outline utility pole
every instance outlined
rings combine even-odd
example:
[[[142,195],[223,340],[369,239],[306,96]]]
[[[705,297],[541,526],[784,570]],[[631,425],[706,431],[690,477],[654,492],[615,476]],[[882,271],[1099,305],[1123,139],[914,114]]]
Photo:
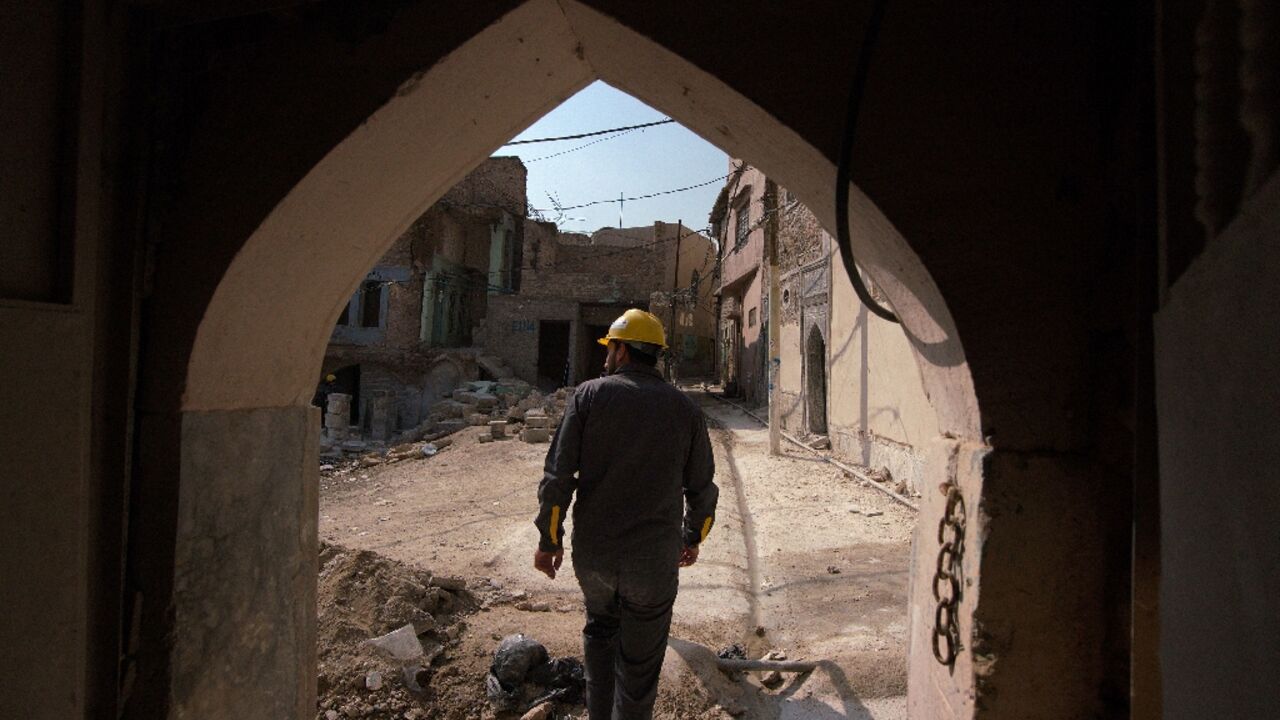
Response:
[[[765,219],[764,228],[768,286],[767,341],[767,354],[769,451],[771,455],[779,455],[781,433],[780,406],[778,387],[780,372],[780,289],[778,263],[778,244],[777,185],[772,181],[766,179],[763,200]]]
[[[675,342],[676,318],[676,295],[679,285],[679,273],[682,232],[682,219],[678,219],[677,226],[673,281],[670,302],[669,325],[669,347],[668,354],[670,379],[674,385],[676,380],[675,363],[674,358],[676,357]]]

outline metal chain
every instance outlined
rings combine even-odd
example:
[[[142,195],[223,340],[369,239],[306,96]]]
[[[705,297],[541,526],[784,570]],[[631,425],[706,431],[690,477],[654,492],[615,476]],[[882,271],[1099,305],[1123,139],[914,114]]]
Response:
[[[939,547],[932,590],[936,605],[932,646],[933,653],[938,662],[951,667],[961,649],[958,616],[958,607],[961,596],[963,543],[966,516],[964,500],[957,485],[950,480],[939,487],[946,499],[944,512],[940,520],[937,535]]]

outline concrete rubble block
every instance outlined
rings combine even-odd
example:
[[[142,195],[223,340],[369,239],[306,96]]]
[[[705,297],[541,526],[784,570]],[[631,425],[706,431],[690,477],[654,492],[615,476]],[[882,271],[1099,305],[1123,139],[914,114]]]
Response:
[[[476,404],[476,393],[468,389],[462,389],[453,391],[453,399],[458,402],[465,404]]]
[[[527,428],[544,429],[550,427],[550,418],[544,415],[535,415],[527,413],[526,412],[525,421]]]
[[[520,720],[550,720],[553,716],[553,711],[554,705],[550,702],[543,702],[521,716]]]
[[[479,409],[477,405],[473,403],[463,403],[460,408],[460,413],[459,417],[464,418],[469,418],[471,415],[479,413]]]
[[[477,437],[477,441],[480,443],[485,443],[492,442],[494,439],[492,435],[488,434],[482,434]]]
[[[468,426],[467,422],[459,418],[460,419],[451,419],[443,421],[438,424],[438,431],[447,434],[453,433]]]
[[[548,428],[526,427],[521,433],[520,437],[523,442],[530,443],[535,443],[548,442],[550,439],[550,432]]]
[[[481,426],[486,425],[489,421],[489,417],[487,414],[479,413],[474,413],[467,416],[468,424],[472,426]]]
[[[444,418],[454,418],[462,416],[463,409],[463,404],[455,400],[446,399],[432,405],[431,410],[431,414],[440,416]]]
[[[507,422],[503,420],[495,420],[488,423],[490,434],[493,439],[497,439],[506,437]]]
[[[494,395],[487,393],[474,393],[474,402],[479,408],[486,411],[496,406],[498,402],[498,398]]]
[[[526,382],[515,379],[503,379],[494,387],[493,392],[501,394],[503,393],[510,394],[518,400],[523,399],[533,391],[533,387]]]
[[[489,355],[482,355],[476,358],[477,365],[485,372],[501,381],[505,381],[513,376],[511,369],[499,358]]]
[[[365,644],[383,653],[396,660],[405,661],[417,659],[423,655],[424,649],[418,637],[413,624],[409,623],[385,635],[365,641]]]

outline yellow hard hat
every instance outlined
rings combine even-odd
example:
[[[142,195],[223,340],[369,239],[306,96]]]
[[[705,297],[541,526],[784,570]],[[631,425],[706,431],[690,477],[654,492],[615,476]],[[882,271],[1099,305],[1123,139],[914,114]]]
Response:
[[[328,382],[333,382],[337,379],[335,375],[333,374],[328,374],[325,379]]]
[[[656,316],[643,310],[633,308],[627,310],[611,324],[607,336],[598,340],[599,345],[607,345],[610,340],[625,342],[639,342],[658,346],[663,349],[667,347],[663,325]]]

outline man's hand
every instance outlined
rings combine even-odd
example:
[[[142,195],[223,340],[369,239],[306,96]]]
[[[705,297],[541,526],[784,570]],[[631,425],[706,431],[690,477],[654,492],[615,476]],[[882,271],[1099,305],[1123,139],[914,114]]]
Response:
[[[693,565],[697,560],[699,553],[699,545],[687,546],[682,549],[679,559],[678,567],[687,567]]]
[[[539,571],[547,575],[550,579],[554,579],[558,570],[561,566],[563,558],[563,550],[558,550],[554,552],[549,552],[537,550],[534,556],[534,568]]]

